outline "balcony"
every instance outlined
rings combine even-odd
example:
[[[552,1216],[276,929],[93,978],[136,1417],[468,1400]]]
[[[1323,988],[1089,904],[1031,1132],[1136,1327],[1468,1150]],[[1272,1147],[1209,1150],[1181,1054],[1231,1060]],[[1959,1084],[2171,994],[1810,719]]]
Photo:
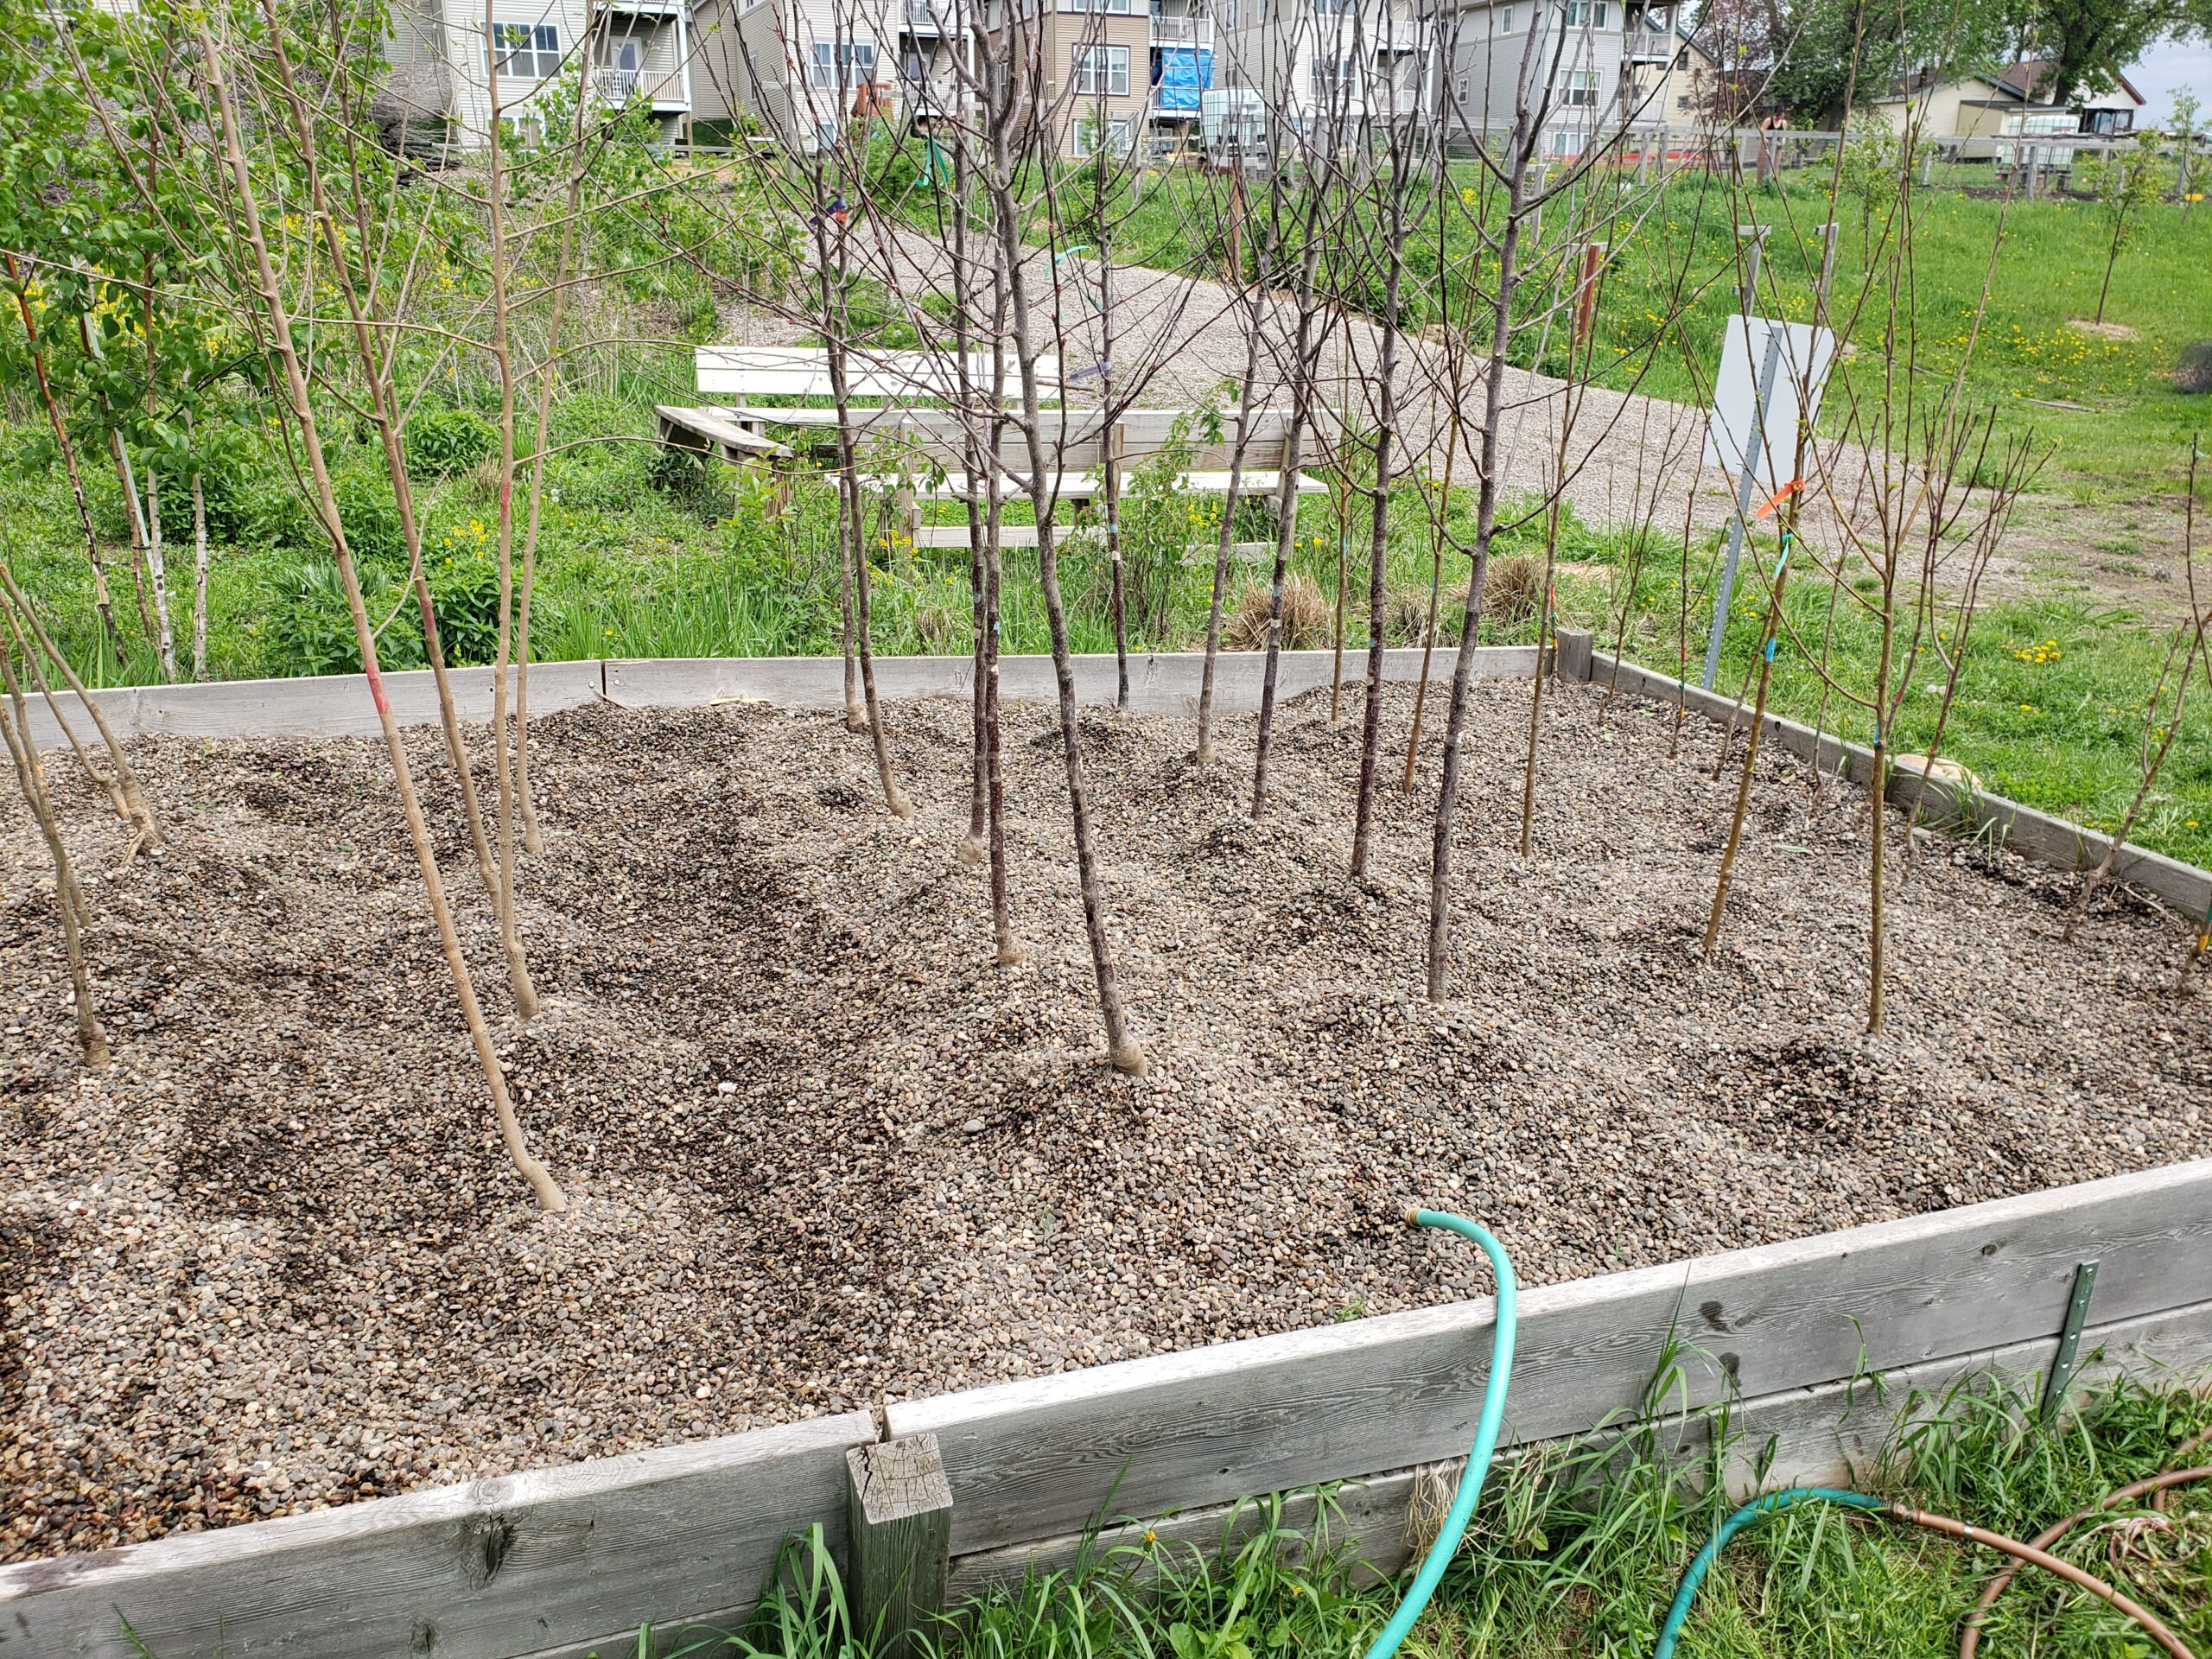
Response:
[[[1214,23],[1211,18],[1154,14],[1150,20],[1150,41],[1153,46],[1207,48],[1214,45]]]
[[[593,88],[596,98],[611,105],[625,106],[640,97],[657,111],[683,111],[690,107],[684,95],[681,75],[673,72],[603,67],[594,70]]]
[[[906,32],[919,35],[949,35],[959,34],[963,15],[972,12],[972,0],[902,0],[901,8],[902,26]]]
[[[1681,46],[1680,39],[1671,31],[1630,26],[1624,33],[1624,51],[1625,57],[1631,61],[1671,62]]]

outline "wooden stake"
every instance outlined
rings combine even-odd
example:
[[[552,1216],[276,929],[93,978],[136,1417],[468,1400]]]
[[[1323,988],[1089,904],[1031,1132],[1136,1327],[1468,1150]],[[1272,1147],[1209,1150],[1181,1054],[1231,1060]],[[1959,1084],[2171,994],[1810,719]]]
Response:
[[[917,1659],[933,1648],[925,1629],[945,1606],[953,1501],[936,1434],[923,1435],[862,1446],[848,1450],[850,1608],[855,1632],[875,1659]]]

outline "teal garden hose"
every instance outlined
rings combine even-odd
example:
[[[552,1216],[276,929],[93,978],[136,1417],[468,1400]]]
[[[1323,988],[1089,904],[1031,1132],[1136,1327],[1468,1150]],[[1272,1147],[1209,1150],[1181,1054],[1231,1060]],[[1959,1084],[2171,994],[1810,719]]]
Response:
[[[1424,1210],[1408,1210],[1407,1218],[1414,1224],[1452,1230],[1478,1244],[1488,1256],[1494,1269],[1497,1288],[1492,1355],[1474,1440],[1450,1510],[1412,1585],[1383,1631],[1367,1651],[1366,1659],[1391,1659],[1424,1611],[1462,1538],[1496,1452],[1508,1389],[1515,1342],[1516,1281],[1503,1246],[1486,1229],[1456,1215]]]
[[[1491,1358],[1473,1444],[1449,1510],[1412,1584],[1383,1630],[1368,1649],[1364,1659],[1392,1659],[1425,1610],[1464,1535],[1495,1455],[1508,1390],[1516,1338],[1516,1283],[1508,1255],[1497,1239],[1479,1224],[1451,1213],[1414,1209],[1405,1212],[1408,1223],[1452,1231],[1480,1246],[1492,1263],[1497,1288]],[[1700,1583],[1729,1541],[1751,1522],[1803,1503],[1824,1503],[1920,1527],[1992,1548],[2050,1572],[2095,1596],[2134,1620],[2171,1659],[2196,1659],[2188,1648],[2158,1618],[2112,1586],[2031,1545],[1957,1521],[1844,1489],[1803,1485],[1762,1496],[1728,1516],[1688,1566],[1659,1633],[1653,1659],[1673,1659]]]

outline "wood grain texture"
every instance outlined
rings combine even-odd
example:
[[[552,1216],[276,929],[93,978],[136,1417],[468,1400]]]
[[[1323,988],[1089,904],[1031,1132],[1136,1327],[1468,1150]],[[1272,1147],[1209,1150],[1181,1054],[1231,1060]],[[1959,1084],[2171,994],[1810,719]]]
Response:
[[[1689,1403],[1784,1390],[2041,1338],[2057,1331],[2077,1260],[2101,1258],[2097,1315],[2102,1323],[2188,1305],[2212,1281],[2212,1160],[1523,1293],[1509,1440],[1548,1439],[1636,1411],[1656,1356],[1671,1334],[1700,1345],[1684,1369]],[[937,1433],[956,1495],[955,1554],[1080,1530],[1107,1506],[1143,1516],[1455,1456],[1471,1437],[1490,1347],[1491,1301],[1480,1300],[1139,1360],[890,1407],[892,1433]]]
[[[955,1603],[1036,1572],[1065,1571],[1084,1561],[1133,1564],[1140,1560],[1147,1533],[1179,1551],[1217,1554],[1241,1547],[1268,1525],[1308,1533],[1319,1522],[1323,1546],[1342,1544],[1370,1568],[1368,1578],[1388,1577],[1407,1566],[1425,1538],[1408,1512],[1418,1481],[1448,1497],[1465,1466],[1463,1458],[1343,1483],[1323,1498],[1312,1488],[1282,1493],[1277,1502],[1244,1500],[962,1555],[954,1559],[950,1592]],[[2031,1379],[2046,1367],[2056,1342],[2051,1338],[1943,1358],[1808,1389],[1790,1389],[1732,1404],[1731,1420],[1742,1434],[1727,1467],[1732,1494],[1743,1498],[1763,1487],[1754,1478],[1755,1459],[1766,1453],[1764,1491],[1796,1484],[1862,1484],[1902,1414],[1922,1416],[1955,1382],[1985,1371]],[[2083,1335],[2083,1382],[2117,1373],[2193,1378],[2212,1363],[2212,1301],[2088,1328]],[[1692,1457],[1707,1450],[1715,1418],[1702,1411],[1649,1424],[1664,1445]]]
[[[0,1568],[0,1655],[20,1659],[128,1659],[119,1613],[159,1659],[261,1659],[262,1655],[350,1659],[423,1655],[440,1659],[493,1659],[594,1639],[649,1619],[676,1620],[751,1605],[788,1533],[820,1522],[836,1549],[843,1548],[847,1447],[874,1438],[868,1414],[851,1413],[730,1438],[526,1473],[136,1546]]]
[[[842,708],[843,695],[839,658],[615,660],[606,664],[606,696],[624,707],[678,707],[747,699],[784,707]],[[1195,711],[1203,660],[1199,653],[1154,653],[1131,658],[1131,708],[1141,713],[1189,715]],[[894,699],[969,695],[973,659],[966,656],[877,658],[875,670],[881,695]],[[1233,714],[1257,710],[1261,693],[1264,652],[1223,652],[1217,660],[1217,708]],[[1010,702],[1051,703],[1058,696],[1051,658],[1039,655],[1001,658],[1001,696]],[[1329,684],[1333,658],[1327,650],[1281,652],[1279,696],[1288,697]],[[1073,658],[1077,699],[1089,706],[1111,706],[1116,696],[1116,659],[1103,652]],[[1534,646],[1481,647],[1474,655],[1477,678],[1525,677],[1534,671]],[[1422,652],[1411,648],[1385,652],[1385,679],[1408,683],[1421,677]],[[1431,667],[1433,678],[1449,679],[1453,659],[1440,652]]]
[[[936,1438],[925,1435],[854,1447],[847,1452],[849,1501],[848,1525],[849,1562],[846,1586],[855,1625],[878,1659],[913,1659],[926,1650],[921,1635],[945,1606],[953,1500]]]
[[[350,675],[118,689],[93,694],[119,736],[156,734],[204,737],[375,736],[381,728],[364,676]],[[602,665],[594,661],[533,664],[531,674],[531,705],[533,716],[599,700]],[[434,677],[428,670],[385,675],[383,683],[396,717],[402,726],[435,725],[440,720]],[[451,671],[456,703],[465,721],[489,721],[492,699],[492,670],[485,668]],[[41,706],[33,707],[31,728],[41,747],[53,747],[65,741]],[[73,724],[86,725],[65,702]]]

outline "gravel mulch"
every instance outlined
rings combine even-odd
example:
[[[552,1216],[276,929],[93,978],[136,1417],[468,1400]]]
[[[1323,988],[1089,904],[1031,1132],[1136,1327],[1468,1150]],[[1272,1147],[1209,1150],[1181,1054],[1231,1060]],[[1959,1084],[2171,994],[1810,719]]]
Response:
[[[1235,723],[1219,772],[1193,772],[1187,721],[1084,717],[1115,931],[1152,1077],[1110,1077],[1092,1008],[1052,720],[1034,707],[1007,717],[1016,918],[1032,959],[994,969],[982,878],[955,855],[965,823],[967,709],[949,701],[896,709],[896,755],[921,816],[902,823],[880,808],[867,748],[831,712],[572,710],[536,728],[550,850],[527,865],[523,915],[546,1013],[523,1032],[505,1008],[489,906],[450,827],[443,851],[533,1141],[575,1200],[568,1217],[542,1217],[501,1156],[374,743],[147,740],[137,753],[175,848],[114,872],[122,837],[55,758],[96,918],[91,941],[118,1065],[95,1077],[75,1065],[49,881],[24,814],[0,815],[0,1560],[19,1560],[768,1424],[865,1403],[1444,1300],[1482,1290],[1478,1253],[1410,1233],[1395,1217],[1409,1198],[1483,1217],[1539,1284],[2212,1154],[2212,1033],[2166,996],[2183,928],[2121,893],[2066,947],[2056,932],[2071,880],[1938,840],[1892,895],[1890,1028],[1862,1039],[1864,805],[1833,787],[1817,810],[1796,762],[1764,759],[1724,950],[1705,965],[1695,951],[1732,786],[1707,776],[1713,729],[1694,721],[1669,759],[1671,712],[1565,685],[1549,703],[1536,859],[1515,858],[1527,685],[1477,687],[1459,887],[1457,1001],[1420,998],[1433,759],[1415,795],[1388,785],[1376,881],[1345,880],[1358,705],[1332,731],[1325,692],[1285,710],[1270,819],[1244,817],[1252,721]],[[435,732],[410,740],[438,823],[455,823]],[[1391,692],[1384,731],[1402,754],[1411,696]]]

